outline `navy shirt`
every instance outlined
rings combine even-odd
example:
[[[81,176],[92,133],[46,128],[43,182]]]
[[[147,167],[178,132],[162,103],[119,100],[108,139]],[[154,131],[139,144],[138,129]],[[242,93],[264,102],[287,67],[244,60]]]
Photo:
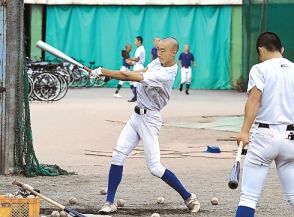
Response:
[[[155,48],[154,46],[151,51],[151,53],[154,61],[157,57],[158,57],[157,50],[156,46]]]
[[[129,69],[131,65],[129,65],[126,61],[126,59],[130,58],[130,57],[129,53],[125,52],[123,56],[122,65],[128,68]]]
[[[186,54],[186,52],[185,54],[184,52],[180,54],[179,59],[180,60],[181,60],[182,67],[183,67],[187,68],[191,66],[191,62],[194,61],[194,55],[191,53]]]

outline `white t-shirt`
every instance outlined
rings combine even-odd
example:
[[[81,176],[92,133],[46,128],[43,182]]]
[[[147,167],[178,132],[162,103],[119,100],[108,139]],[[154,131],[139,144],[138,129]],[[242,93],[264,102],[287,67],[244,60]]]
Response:
[[[138,63],[140,65],[144,65],[145,61],[145,49],[143,45],[142,45],[138,47],[137,48],[135,52],[135,57],[138,58],[139,56],[139,61],[135,63],[135,67]]]
[[[137,91],[137,105],[141,108],[147,108],[148,110],[159,111],[166,105],[170,98],[174,81],[177,73],[178,68],[177,64],[170,67],[163,67],[160,62],[158,58],[151,62],[148,66],[148,70],[143,74],[144,79],[138,84]]]
[[[256,118],[256,122],[260,123],[273,124],[294,124],[294,64],[290,61],[284,58],[274,58],[265,61],[261,63],[254,65],[251,69],[249,76],[248,89],[248,93],[254,87],[258,88],[262,92],[261,105]]]

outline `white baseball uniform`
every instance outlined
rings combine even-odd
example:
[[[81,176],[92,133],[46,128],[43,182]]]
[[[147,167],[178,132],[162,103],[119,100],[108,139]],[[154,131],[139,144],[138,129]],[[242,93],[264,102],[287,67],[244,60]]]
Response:
[[[130,70],[130,69],[123,65],[122,67],[121,65],[120,71],[124,71],[129,72]],[[121,86],[123,85],[125,81],[120,80],[119,83]]]
[[[181,81],[182,85],[184,83],[190,84],[191,82],[192,73],[192,69],[190,65],[189,67],[185,68],[187,67],[181,67]]]
[[[172,88],[178,68],[176,64],[170,67],[163,67],[160,63],[159,59],[157,58],[149,64],[147,72],[143,73],[144,79],[140,82],[138,84],[137,106],[143,109],[147,109],[146,114],[141,114],[133,113],[121,133],[118,140],[117,145],[113,153],[112,160],[112,164],[117,165],[123,165],[127,157],[138,144],[140,139],[144,145],[144,154],[147,165],[150,171],[154,176],[161,177],[163,176],[165,169],[160,162],[160,151],[158,138],[162,122],[161,119],[160,111],[167,103],[170,98]]]
[[[241,196],[239,205],[249,207],[255,209],[272,161],[275,161],[278,174],[286,197],[289,203],[294,207],[294,140],[286,139],[292,130],[287,130],[288,125],[294,124],[294,64],[285,58],[273,58],[253,66],[250,72],[248,87],[248,93],[254,86],[262,92],[261,103],[256,119],[256,125],[257,129],[253,132],[247,155],[244,164]],[[259,123],[266,124],[269,128],[260,126]]]
[[[135,58],[139,58],[139,61],[137,62],[135,62],[133,69],[134,71],[138,71],[139,70],[144,69],[145,58],[146,54],[145,49],[143,45],[142,45],[138,47],[137,46],[135,53]],[[137,82],[132,82],[133,86],[137,87]]]

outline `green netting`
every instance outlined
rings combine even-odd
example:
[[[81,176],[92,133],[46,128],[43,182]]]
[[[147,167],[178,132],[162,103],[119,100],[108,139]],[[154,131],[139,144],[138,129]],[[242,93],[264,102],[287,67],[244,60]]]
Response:
[[[20,17],[18,25],[20,27],[18,39],[17,43],[18,45],[18,59],[16,85],[16,112],[15,135],[15,151],[14,155],[15,171],[17,173],[22,173],[25,175],[30,177],[40,175],[49,176],[66,175],[73,174],[75,173],[70,173],[62,169],[56,165],[50,165],[40,164],[36,156],[33,145],[33,139],[32,135],[30,115],[29,98],[29,83],[28,79],[27,70],[25,66],[22,55],[24,53],[23,44],[23,19],[24,6],[23,1],[19,1],[19,13]]]
[[[244,85],[247,87],[248,73],[252,65],[258,62],[258,59],[255,46],[257,37],[261,33],[265,31],[271,31],[277,33],[281,39],[283,45],[285,49],[284,56],[293,62],[294,58],[294,39],[293,41],[294,34],[293,21],[294,7],[294,0],[243,0],[243,65],[242,63],[243,77]]]

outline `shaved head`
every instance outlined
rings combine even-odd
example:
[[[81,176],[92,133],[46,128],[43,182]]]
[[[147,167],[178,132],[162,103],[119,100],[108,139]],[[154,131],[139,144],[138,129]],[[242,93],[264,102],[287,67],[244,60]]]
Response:
[[[170,37],[166,38],[160,41],[168,43],[168,48],[169,48],[177,53],[179,49],[179,45],[178,41],[174,38],[172,37]]]
[[[175,64],[175,57],[179,49],[179,44],[177,40],[175,38],[169,37],[170,38],[166,38],[160,41],[158,47],[158,55],[160,62],[162,65],[167,67],[172,66]]]

